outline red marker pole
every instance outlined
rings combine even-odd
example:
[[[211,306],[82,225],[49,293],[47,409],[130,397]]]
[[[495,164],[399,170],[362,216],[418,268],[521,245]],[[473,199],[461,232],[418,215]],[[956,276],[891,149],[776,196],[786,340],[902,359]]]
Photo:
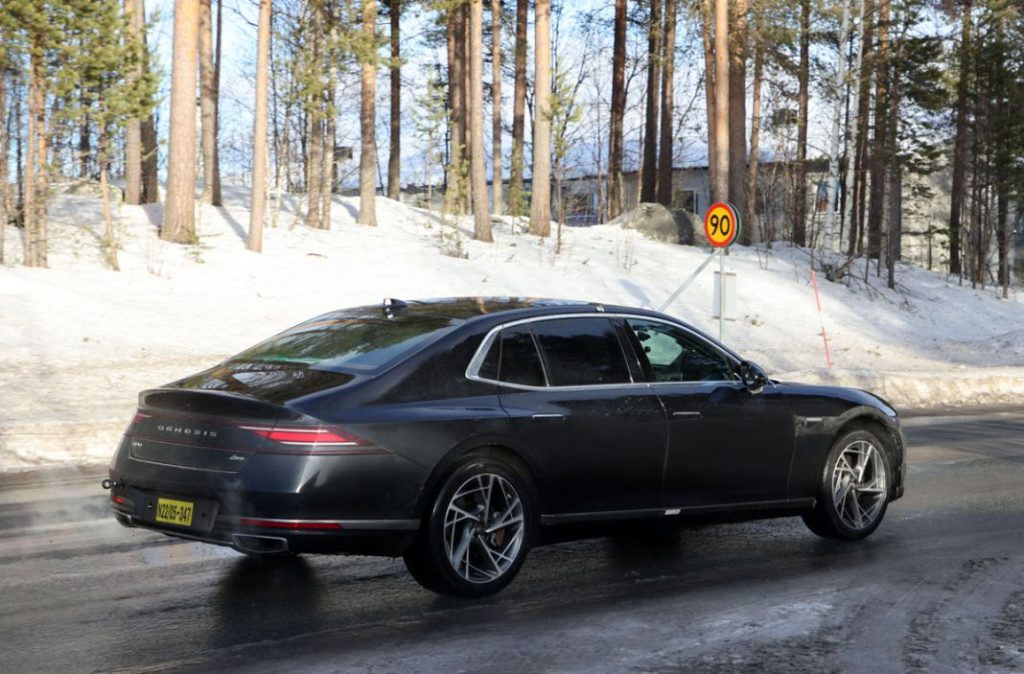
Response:
[[[830,369],[832,365],[829,346],[821,308],[820,295],[816,272],[811,268],[811,279],[814,290],[821,329],[821,335],[823,339],[827,368]]]

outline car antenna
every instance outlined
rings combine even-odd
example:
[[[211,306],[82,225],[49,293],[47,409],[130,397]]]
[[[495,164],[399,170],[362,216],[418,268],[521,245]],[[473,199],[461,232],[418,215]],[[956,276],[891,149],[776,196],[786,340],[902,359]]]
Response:
[[[408,307],[408,303],[402,300],[390,297],[382,299],[382,310],[386,317],[391,318],[393,317],[395,312],[401,309]]]

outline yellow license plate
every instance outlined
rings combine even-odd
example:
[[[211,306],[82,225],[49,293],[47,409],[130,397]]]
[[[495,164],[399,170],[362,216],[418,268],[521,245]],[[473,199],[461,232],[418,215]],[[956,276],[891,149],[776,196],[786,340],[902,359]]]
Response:
[[[194,503],[164,498],[158,498],[156,512],[156,522],[171,524],[187,527],[191,526],[194,510]]]

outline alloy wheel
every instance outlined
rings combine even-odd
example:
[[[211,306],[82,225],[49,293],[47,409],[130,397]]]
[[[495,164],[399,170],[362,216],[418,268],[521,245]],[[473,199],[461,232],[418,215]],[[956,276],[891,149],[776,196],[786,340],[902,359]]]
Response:
[[[444,540],[445,552],[452,569],[462,578],[471,583],[486,583],[501,577],[515,564],[524,542],[525,522],[522,500],[513,485],[504,477],[491,473],[482,473],[467,479],[454,493],[447,506],[444,522]]]
[[[866,440],[856,440],[848,445],[839,453],[832,472],[832,499],[836,514],[845,525],[857,530],[864,529],[871,526],[879,516],[886,501],[887,491],[885,459],[873,443]]]

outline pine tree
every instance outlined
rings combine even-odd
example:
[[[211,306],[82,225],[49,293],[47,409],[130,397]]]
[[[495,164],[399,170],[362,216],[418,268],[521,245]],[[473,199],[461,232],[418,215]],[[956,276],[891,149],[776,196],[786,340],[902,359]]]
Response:
[[[492,67],[491,82],[492,108],[492,211],[497,214],[504,213],[503,193],[502,184],[503,180],[502,131],[501,121],[502,99],[501,89],[502,79],[501,27],[502,17],[502,0],[491,0],[492,35],[491,50]]]
[[[536,0],[535,11],[535,87],[536,112],[534,122],[533,164],[530,233],[544,237],[550,235],[551,204],[550,200],[551,184],[551,130],[552,90],[550,16],[551,8],[550,0]]]
[[[529,0],[516,0],[516,16],[515,39],[512,140],[510,163],[509,213],[513,215],[524,215],[526,211],[524,184],[523,180],[525,165],[525,126],[527,83],[527,37]]]
[[[482,0],[469,0],[469,79],[470,83],[469,96],[470,159],[470,171],[474,224],[474,238],[487,242],[493,241],[491,230],[486,185],[486,173],[484,139],[483,90],[483,28],[483,7]]]
[[[397,200],[401,199],[401,62],[400,21],[402,6],[401,0],[387,0],[390,28],[390,60],[389,67],[390,83],[389,152],[387,194],[390,199]]]
[[[222,203],[220,179],[218,144],[218,110],[219,100],[217,63],[214,58],[214,22],[212,12],[212,0],[200,0],[199,58],[200,74],[200,104],[203,177],[203,188],[200,198],[201,202],[218,206]],[[218,7],[222,6],[223,0],[218,0]]]
[[[608,219],[612,219],[621,214],[624,208],[622,190],[623,127],[626,102],[625,77],[627,21],[627,0],[615,0],[611,104],[609,126],[609,140],[607,181]]]
[[[661,21],[661,8],[662,0],[649,0],[650,8],[648,29],[647,82],[642,165],[640,202],[655,202],[656,193],[658,162],[657,158],[658,138],[658,117],[660,82],[660,70],[662,58]]]
[[[376,40],[376,21],[377,13],[376,0],[362,0],[362,29],[363,39],[358,54],[361,67],[360,112],[360,136],[361,140],[359,177],[360,193],[360,208],[358,218],[360,224],[376,226],[375,196],[376,192],[376,100],[376,65],[377,61]]]
[[[257,56],[253,136],[253,178],[252,182],[248,248],[255,252],[262,252],[268,157],[267,139],[268,125],[268,78],[272,17],[271,0],[260,0],[257,39]]]
[[[161,237],[166,240],[181,243],[191,243],[195,241],[195,221],[194,214],[196,173],[195,158],[196,151],[195,132],[196,63],[200,15],[199,0],[179,0],[174,6],[174,23],[170,129],[167,180],[167,193]]]

